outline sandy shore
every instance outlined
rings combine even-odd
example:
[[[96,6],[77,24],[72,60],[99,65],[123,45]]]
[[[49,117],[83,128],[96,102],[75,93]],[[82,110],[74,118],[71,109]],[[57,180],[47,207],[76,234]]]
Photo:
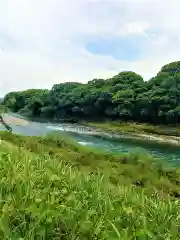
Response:
[[[8,114],[2,114],[3,119],[6,124],[9,125],[10,125],[25,126],[29,124],[29,122],[27,120],[15,117]]]
[[[177,145],[180,145],[180,137],[172,136],[162,135],[158,135],[160,136],[149,134],[150,135],[146,134],[136,134],[136,136],[142,139],[155,141],[163,143],[169,143]]]

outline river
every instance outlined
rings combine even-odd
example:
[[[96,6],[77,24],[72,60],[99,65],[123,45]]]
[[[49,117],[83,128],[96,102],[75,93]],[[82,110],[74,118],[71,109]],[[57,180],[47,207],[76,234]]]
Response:
[[[19,134],[27,136],[44,136],[52,132],[56,132],[59,134],[66,134],[70,136],[80,144],[86,146],[104,150],[104,151],[120,153],[138,152],[140,151],[149,154],[153,155],[154,157],[164,159],[174,165],[180,165],[180,148],[177,147],[170,144],[162,144],[154,141],[146,140],[141,140],[126,138],[122,135],[119,139],[109,136],[104,137],[94,133],[95,132],[87,127],[80,125],[76,124],[58,123],[60,124],[51,123],[47,123],[28,121],[28,125],[19,125],[11,123],[10,125],[12,128],[13,133]],[[3,125],[0,125],[0,130],[5,130]],[[20,117],[19,115],[13,115],[16,117]]]

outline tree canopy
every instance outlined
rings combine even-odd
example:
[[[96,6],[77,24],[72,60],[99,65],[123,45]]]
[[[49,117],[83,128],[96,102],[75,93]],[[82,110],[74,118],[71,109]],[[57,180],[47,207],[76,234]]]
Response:
[[[170,63],[162,67],[159,73],[154,77],[148,81],[144,81],[142,77],[134,72],[128,71],[121,72],[109,79],[94,79],[85,84],[74,82],[63,83],[54,85],[51,90],[33,89],[22,91],[8,93],[4,99],[4,104],[14,112],[18,112],[25,113],[32,116],[52,118],[57,120],[63,118],[98,119],[102,119],[107,118],[111,119],[130,120],[154,123],[180,123],[180,61]]]

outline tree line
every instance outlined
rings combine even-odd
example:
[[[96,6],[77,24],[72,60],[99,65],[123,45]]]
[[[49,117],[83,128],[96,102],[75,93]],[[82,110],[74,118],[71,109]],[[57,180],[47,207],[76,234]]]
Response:
[[[127,121],[132,121],[145,122],[159,124],[166,123],[175,124],[180,122],[180,61],[176,62],[173,62],[163,66],[156,76],[152,78],[148,81],[144,81],[142,77],[134,72],[128,71],[121,72],[109,79],[94,79],[85,84],[74,82],[68,82],[54,85],[51,90],[41,89],[31,89],[23,91],[8,93],[4,98],[3,104],[12,111],[34,117],[49,118],[56,120],[65,119],[91,119],[98,120],[107,119]]]

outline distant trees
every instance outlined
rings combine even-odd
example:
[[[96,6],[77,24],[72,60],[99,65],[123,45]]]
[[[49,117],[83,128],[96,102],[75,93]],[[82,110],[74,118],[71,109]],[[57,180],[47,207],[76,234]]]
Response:
[[[170,75],[175,75],[176,73],[180,73],[180,61],[175,61],[177,62],[172,62],[162,67],[161,72],[165,72],[169,74]]]
[[[29,90],[18,92],[11,92],[6,95],[4,99],[3,104],[9,108],[14,112],[20,112],[18,111],[25,112],[29,111],[30,114],[33,115],[37,112],[36,111],[37,108],[40,114],[40,110],[42,106],[43,107],[46,102],[46,99],[49,95],[49,90],[37,89],[29,89]],[[40,103],[41,101],[41,105]]]
[[[180,123],[180,62],[174,62],[163,66],[158,74],[147,82],[145,82],[141,76],[133,72],[129,71],[121,72],[113,77],[108,79],[94,79],[86,84],[83,84],[75,82],[63,83],[54,85],[51,90],[34,89],[18,92],[12,92],[6,95],[4,99],[4,105],[5,105],[15,112],[19,112],[33,116],[40,117],[45,117],[58,119],[63,118],[83,118],[100,119],[104,118],[115,119],[128,120],[143,121],[153,123]]]

